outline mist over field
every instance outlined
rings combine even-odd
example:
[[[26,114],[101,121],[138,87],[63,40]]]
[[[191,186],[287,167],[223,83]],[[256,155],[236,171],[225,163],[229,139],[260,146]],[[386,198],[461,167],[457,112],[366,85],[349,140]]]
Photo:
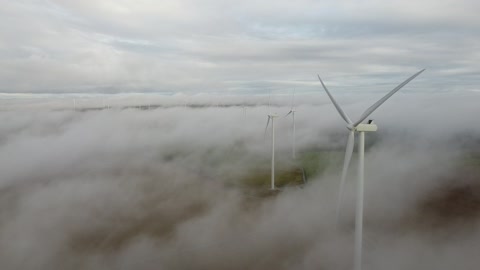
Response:
[[[107,97],[78,98],[75,111],[71,98],[42,97],[36,100],[21,98],[3,99],[0,114],[0,269],[18,269],[348,269],[352,268],[355,198],[356,152],[350,169],[340,223],[335,227],[335,207],[347,129],[325,95],[298,95],[296,119],[298,160],[308,160],[309,153],[337,153],[326,158],[312,159],[320,169],[302,186],[287,186],[277,193],[266,195],[259,191],[268,190],[270,146],[269,132],[264,139],[267,112],[271,111],[283,116],[290,110],[290,96],[274,96],[268,109],[268,97],[200,96],[185,97],[124,99]],[[480,126],[476,124],[480,109],[477,92],[461,94],[446,93],[431,95],[411,94],[395,96],[371,116],[380,129],[374,134],[366,133],[365,180],[364,269],[390,269],[478,269],[480,241]],[[291,118],[276,118],[277,171],[291,166]],[[353,119],[382,95],[370,94],[356,97],[339,95],[338,100]],[[248,186],[245,181],[257,176],[268,185]]]

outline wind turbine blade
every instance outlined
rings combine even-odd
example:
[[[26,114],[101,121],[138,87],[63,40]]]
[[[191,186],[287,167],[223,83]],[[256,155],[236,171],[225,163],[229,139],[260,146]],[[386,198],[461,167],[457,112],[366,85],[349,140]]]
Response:
[[[266,123],[264,134],[264,139],[266,136],[267,128],[268,128],[270,120],[270,116],[268,116],[267,125]]]
[[[287,113],[284,117],[286,117],[292,113],[293,111],[291,109],[291,111]]]
[[[340,211],[342,203],[344,186],[349,166],[353,152],[354,146],[354,139],[355,135],[353,130],[351,130],[348,137],[346,148],[345,152],[344,163],[342,171],[338,197],[336,213],[336,220],[337,224],[339,223]]]
[[[352,124],[353,123],[348,116],[339,105],[330,93],[329,91],[324,84],[319,75],[317,75],[324,89],[335,107],[341,116],[348,124]]]
[[[354,126],[356,126],[362,122],[372,113],[388,99],[399,90],[408,83],[423,72],[426,69],[422,69],[422,70],[416,73],[403,82],[392,90],[386,95],[375,103],[364,112],[359,119],[359,120],[354,123]]]

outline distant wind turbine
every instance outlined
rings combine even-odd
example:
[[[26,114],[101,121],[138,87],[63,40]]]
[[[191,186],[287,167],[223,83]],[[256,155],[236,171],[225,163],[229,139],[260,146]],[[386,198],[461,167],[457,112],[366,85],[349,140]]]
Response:
[[[286,117],[291,114],[292,114],[293,127],[292,140],[292,158],[295,159],[296,159],[296,135],[295,116],[295,111],[296,113],[295,106],[295,89],[293,92],[292,99],[291,110],[284,116]]]
[[[271,190],[275,190],[275,130],[274,119],[279,116],[270,112],[270,105],[271,93],[270,96],[268,106],[269,112],[267,116],[267,123],[265,128],[264,137],[266,137],[266,133],[271,119],[272,133],[272,144],[271,171]]]
[[[422,73],[426,69],[423,69],[410,77],[392,90],[386,95],[375,103],[364,112],[356,122],[352,122],[346,113],[342,109],[330,93],[321,79],[319,75],[317,75],[319,80],[330,99],[338,112],[347,124],[347,129],[350,131],[346,147],[344,163],[342,171],[336,214],[337,214],[337,223],[338,223],[340,208],[343,192],[343,188],[348,168],[353,152],[355,132],[359,132],[360,136],[359,138],[358,153],[359,155],[357,193],[356,213],[355,226],[355,238],[354,261],[354,270],[361,270],[362,254],[362,241],[363,219],[363,207],[364,185],[364,144],[365,132],[374,132],[377,130],[377,126],[370,121],[368,124],[362,124],[363,121],[389,98],[409,82]]]

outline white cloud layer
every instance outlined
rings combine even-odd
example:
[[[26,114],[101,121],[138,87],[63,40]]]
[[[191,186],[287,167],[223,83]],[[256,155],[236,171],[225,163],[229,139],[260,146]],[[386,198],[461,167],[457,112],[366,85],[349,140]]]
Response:
[[[355,161],[352,165],[339,230],[334,227],[334,212],[341,160],[329,163],[324,173],[316,176],[302,189],[289,188],[270,198],[259,198],[240,185],[245,177],[254,172],[268,169],[269,145],[263,138],[267,110],[266,106],[248,107],[246,118],[240,106],[199,108],[176,106],[146,110],[113,108],[109,110],[74,111],[70,108],[58,108],[57,98],[45,97],[38,107],[4,107],[0,114],[0,269],[331,269],[350,269],[352,263]],[[367,134],[364,269],[461,269],[478,269],[478,254],[480,210],[480,188],[478,162],[480,158],[480,127],[472,123],[472,117],[480,113],[475,98],[478,94],[456,95],[450,93],[432,96],[415,94],[395,96],[372,115],[379,127],[377,134]],[[342,149],[347,130],[331,104],[320,102],[312,106],[310,98],[300,97],[297,108],[297,138],[299,154],[320,149]],[[276,126],[278,170],[290,159],[290,118],[279,118]],[[377,98],[365,95],[358,101],[348,100],[349,96],[338,97],[353,119]],[[277,105],[269,109],[280,114],[288,112],[290,105]],[[239,103],[233,97],[220,104]],[[276,104],[281,98],[272,98]]]

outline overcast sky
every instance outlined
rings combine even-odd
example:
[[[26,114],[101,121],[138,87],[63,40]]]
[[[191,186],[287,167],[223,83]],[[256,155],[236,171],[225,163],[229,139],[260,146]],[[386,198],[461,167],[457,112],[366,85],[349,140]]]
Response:
[[[188,0],[101,0],[0,0],[0,92],[67,93],[97,92],[226,93],[253,94],[272,90],[281,91],[319,91],[318,72],[332,89],[358,91],[387,91],[418,70],[428,68],[426,72],[406,87],[405,91],[479,91],[480,57],[480,2],[476,0],[436,0],[402,1],[360,0],[297,1],[277,0],[258,1]]]

